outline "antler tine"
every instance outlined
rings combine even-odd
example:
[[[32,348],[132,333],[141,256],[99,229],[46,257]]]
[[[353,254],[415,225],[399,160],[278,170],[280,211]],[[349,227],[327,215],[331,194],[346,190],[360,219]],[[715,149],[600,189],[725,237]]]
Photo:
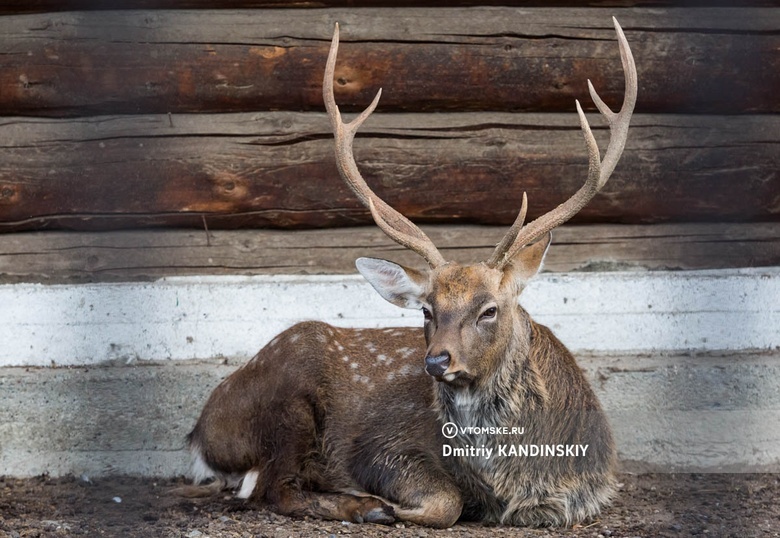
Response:
[[[601,174],[599,188],[609,179],[623,151],[627,139],[629,123],[636,103],[638,87],[636,68],[633,56],[623,31],[617,20],[614,16],[613,21],[618,38],[620,54],[625,80],[625,87],[624,100],[620,112],[616,114],[610,110],[598,95],[590,81],[588,81],[589,92],[592,99],[601,113],[606,117],[610,128],[610,141],[604,159],[601,164],[602,169]]]
[[[581,210],[603,186],[611,175],[624,149],[628,133],[629,122],[635,106],[637,94],[637,75],[633,56],[622,29],[614,16],[613,21],[616,29],[625,79],[625,90],[623,104],[619,113],[614,113],[597,94],[591,82],[588,81],[589,92],[597,108],[607,121],[610,129],[610,139],[603,162],[601,159],[599,149],[579,102],[575,102],[589,156],[588,179],[572,197],[551,211],[539,217],[519,230],[515,230],[517,221],[496,248],[488,263],[492,267],[503,268],[519,250],[538,239],[553,229],[567,221]],[[515,236],[511,243],[507,240],[507,236]],[[521,214],[525,211],[525,194]]]
[[[493,267],[497,265],[500,262],[503,255],[512,244],[523,227],[527,211],[527,195],[524,191],[523,195],[521,209],[513,224],[497,246],[493,254],[487,263],[488,266]]]
[[[423,257],[433,269],[446,262],[430,239],[414,224],[378,197],[369,187],[360,173],[354,158],[352,147],[354,137],[359,128],[375,109],[381,96],[381,88],[372,102],[364,111],[349,123],[344,123],[335,100],[333,83],[339,40],[339,27],[336,23],[331,46],[326,65],[323,83],[323,99],[334,132],[336,151],[336,162],[341,176],[365,206],[369,208],[377,225],[393,240]]]

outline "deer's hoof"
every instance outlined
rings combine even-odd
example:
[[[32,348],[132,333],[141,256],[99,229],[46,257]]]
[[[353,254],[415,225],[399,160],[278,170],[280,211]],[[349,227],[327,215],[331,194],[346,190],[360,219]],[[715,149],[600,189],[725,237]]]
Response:
[[[387,525],[394,523],[396,518],[392,507],[386,505],[371,510],[364,515],[365,522]]]
[[[370,499],[370,502],[364,502],[360,509],[355,511],[352,518],[355,523],[371,523],[389,525],[396,521],[395,513],[392,507],[381,502],[377,499]]]

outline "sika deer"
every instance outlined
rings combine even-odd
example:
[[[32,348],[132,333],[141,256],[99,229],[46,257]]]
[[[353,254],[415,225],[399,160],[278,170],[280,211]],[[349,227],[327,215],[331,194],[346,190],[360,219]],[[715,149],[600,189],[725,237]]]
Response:
[[[597,400],[571,354],[546,327],[536,324],[517,302],[528,280],[538,272],[550,242],[550,231],[575,215],[605,184],[622,154],[636,97],[636,74],[632,56],[620,26],[615,22],[626,83],[624,103],[618,115],[610,111],[589,83],[591,96],[611,128],[611,139],[603,161],[578,102],[577,109],[589,154],[588,180],[568,201],[528,224],[524,224],[527,202],[525,195],[519,216],[488,261],[471,265],[448,263],[420,229],[376,196],[361,177],[352,154],[353,135],[376,107],[379,97],[351,123],[343,123],[332,93],[338,42],[337,25],[325,71],[323,95],[335,136],[338,171],[372,213],[374,220],[392,239],[422,256],[430,267],[422,272],[379,259],[358,258],[357,268],[383,298],[400,307],[423,310],[424,329],[361,330],[338,328],[315,322],[300,323],[282,333],[214,390],[189,438],[197,481],[213,475],[240,486],[239,497],[255,497],[282,514],[364,522],[388,523],[398,519],[435,527],[451,526],[460,518],[512,525],[569,525],[596,516],[613,495],[615,452],[610,428]],[[452,440],[444,437],[454,427],[463,429]]]

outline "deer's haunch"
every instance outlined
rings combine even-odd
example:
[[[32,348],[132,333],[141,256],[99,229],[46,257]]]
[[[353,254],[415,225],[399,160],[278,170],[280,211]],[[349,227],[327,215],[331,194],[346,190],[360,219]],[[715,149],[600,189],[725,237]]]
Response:
[[[574,195],[551,212],[525,225],[526,197],[517,220],[488,261],[471,265],[448,263],[420,229],[376,196],[360,175],[352,153],[353,136],[378,103],[379,94],[367,110],[350,123],[343,123],[332,93],[338,41],[337,26],[325,72],[323,94],[336,139],[337,164],[343,178],[370,209],[377,224],[394,240],[424,257],[430,267],[422,272],[380,259],[358,258],[357,269],[387,301],[404,308],[422,309],[425,319],[424,329],[361,330],[338,328],[316,322],[301,323],[282,333],[214,390],[189,438],[197,481],[213,476],[240,489],[239,496],[258,498],[283,514],[386,524],[399,519],[436,527],[448,527],[461,518],[513,525],[569,525],[597,515],[613,494],[615,451],[609,426],[597,400],[571,354],[546,327],[536,324],[518,304],[519,293],[539,270],[550,242],[550,231],[576,214],[608,180],[623,150],[636,97],[636,74],[633,59],[620,26],[615,22],[627,87],[621,112],[611,113],[590,85],[591,96],[609,124],[612,136],[603,161],[584,115],[577,104],[590,161],[587,181]]]

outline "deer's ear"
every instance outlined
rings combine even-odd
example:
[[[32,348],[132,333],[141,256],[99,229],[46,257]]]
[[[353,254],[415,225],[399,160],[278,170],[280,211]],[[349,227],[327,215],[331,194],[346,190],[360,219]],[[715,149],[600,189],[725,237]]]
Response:
[[[362,275],[384,299],[400,307],[414,309],[422,308],[422,299],[427,279],[423,273],[382,259],[368,258],[363,257],[356,260],[356,267]]]
[[[548,232],[538,241],[519,250],[512,258],[510,262],[505,269],[505,279],[512,279],[520,291],[529,280],[537,274],[541,268],[545,257],[551,242],[552,234]]]

